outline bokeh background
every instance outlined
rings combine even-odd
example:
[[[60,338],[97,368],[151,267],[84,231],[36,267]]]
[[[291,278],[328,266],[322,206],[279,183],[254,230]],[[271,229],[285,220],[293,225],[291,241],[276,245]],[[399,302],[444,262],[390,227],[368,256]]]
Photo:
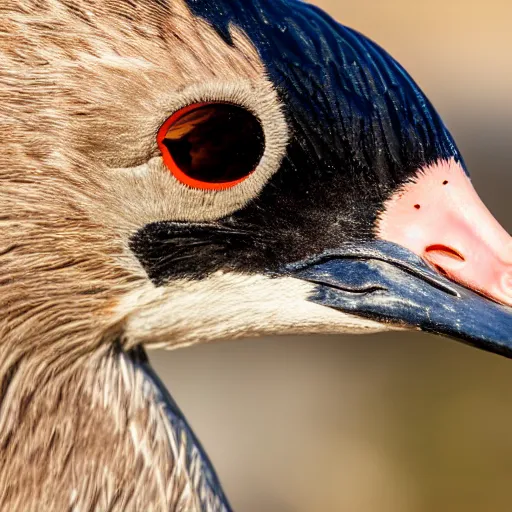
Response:
[[[512,510],[512,362],[430,335],[404,333],[361,337],[313,337],[247,340],[152,354],[153,362],[209,452],[233,505],[237,512],[508,512]],[[512,3],[508,0],[320,0],[316,2],[343,23],[358,29],[382,45],[410,71],[439,110],[461,148],[479,193],[510,233],[512,226],[511,184],[512,180]]]

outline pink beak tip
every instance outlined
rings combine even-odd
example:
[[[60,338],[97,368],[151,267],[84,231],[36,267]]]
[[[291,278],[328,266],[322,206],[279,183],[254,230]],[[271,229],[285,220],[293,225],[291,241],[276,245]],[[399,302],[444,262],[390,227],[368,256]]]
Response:
[[[479,197],[460,164],[453,159],[438,162],[420,171],[415,182],[406,184],[388,200],[378,222],[378,236],[383,239],[404,246],[424,259],[449,278],[500,303],[512,306],[512,239],[491,214]]]

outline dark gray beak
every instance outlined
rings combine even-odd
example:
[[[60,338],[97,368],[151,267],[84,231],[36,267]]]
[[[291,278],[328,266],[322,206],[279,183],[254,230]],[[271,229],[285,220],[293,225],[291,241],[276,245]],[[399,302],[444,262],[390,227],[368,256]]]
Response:
[[[378,240],[356,244],[351,244],[322,253],[307,260],[288,265],[283,271],[287,274],[317,284],[316,291],[309,299],[313,302],[348,313],[387,323],[415,328],[450,337],[482,349],[512,358],[512,308],[497,303],[457,284],[444,277],[409,250],[390,242]]]

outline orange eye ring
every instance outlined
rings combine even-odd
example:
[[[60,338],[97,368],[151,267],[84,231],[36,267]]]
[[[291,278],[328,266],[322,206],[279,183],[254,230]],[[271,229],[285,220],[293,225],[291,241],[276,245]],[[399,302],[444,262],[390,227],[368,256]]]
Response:
[[[257,167],[264,151],[264,133],[259,120],[245,108],[231,103],[205,102],[186,106],[169,117],[158,131],[157,142],[166,166],[178,181],[192,188],[206,190],[223,190],[233,187],[248,178]]]

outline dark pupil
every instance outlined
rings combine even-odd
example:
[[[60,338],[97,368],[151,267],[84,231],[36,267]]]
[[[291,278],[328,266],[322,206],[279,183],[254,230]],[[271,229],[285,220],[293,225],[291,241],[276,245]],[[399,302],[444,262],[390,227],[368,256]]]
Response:
[[[212,104],[202,106],[184,115],[169,129],[163,142],[180,170],[193,179],[211,183],[221,183],[235,181],[246,176],[255,170],[264,152],[264,135],[261,125],[254,115],[241,107],[227,104]]]

